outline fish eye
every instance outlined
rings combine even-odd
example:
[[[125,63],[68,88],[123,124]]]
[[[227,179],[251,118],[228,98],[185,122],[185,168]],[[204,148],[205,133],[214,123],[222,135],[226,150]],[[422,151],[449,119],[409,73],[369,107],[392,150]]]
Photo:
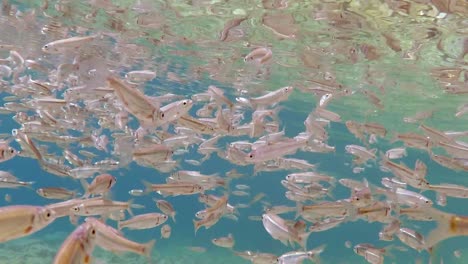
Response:
[[[249,154],[249,158],[253,158],[253,154]]]
[[[163,117],[165,116],[163,112],[161,114],[161,118],[165,118]]]
[[[46,216],[48,219],[51,215],[51,213],[49,212],[47,212]]]
[[[74,207],[73,210],[75,211],[79,211],[80,210],[79,207]]]
[[[43,47],[44,49],[48,49],[50,47],[48,45],[44,45]]]
[[[183,105],[187,105],[187,102],[185,101],[184,100]]]
[[[12,154],[16,151],[14,149],[10,149],[10,153]]]
[[[427,204],[430,202],[427,200],[424,202]]]
[[[91,234],[94,235],[96,234],[96,230],[94,229],[92,229]]]

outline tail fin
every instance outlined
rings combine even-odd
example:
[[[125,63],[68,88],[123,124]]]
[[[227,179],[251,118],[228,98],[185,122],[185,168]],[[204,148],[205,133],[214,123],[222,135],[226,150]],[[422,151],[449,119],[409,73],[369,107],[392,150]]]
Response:
[[[88,198],[90,195],[88,191],[89,185],[89,184],[85,179],[82,178],[81,177],[80,182],[83,187],[85,194],[84,193],[83,198]]]
[[[444,213],[439,215],[436,219],[438,223],[437,227],[432,230],[427,236],[425,240],[426,250],[432,255],[432,250],[435,245],[444,240],[457,235],[456,231],[454,231],[457,223],[454,223],[456,216],[452,214]]]
[[[148,263],[151,263],[152,261],[152,256],[151,258],[152,250],[156,242],[156,240],[154,239],[150,241],[144,244],[143,243],[143,247],[142,251],[143,255],[147,257],[148,261]]]
[[[142,184],[143,183],[145,187],[145,191],[144,192],[145,194],[149,194],[149,193],[153,192],[152,183],[148,182],[149,181],[142,180]]]
[[[308,233],[303,233],[299,235],[297,240],[296,242],[300,245],[303,250],[306,250],[307,247],[306,247],[309,236],[312,232],[306,232]]]
[[[297,219],[300,215],[301,217],[302,212],[304,211],[303,209],[303,205],[301,203],[297,202],[296,205],[296,209],[297,207],[296,212],[295,219]]]
[[[129,214],[133,217],[134,215],[131,209],[133,204],[134,199],[133,198],[131,199],[127,202],[128,204],[127,210]]]
[[[197,232],[201,225],[199,223],[200,221],[193,220],[195,234],[195,236]]]

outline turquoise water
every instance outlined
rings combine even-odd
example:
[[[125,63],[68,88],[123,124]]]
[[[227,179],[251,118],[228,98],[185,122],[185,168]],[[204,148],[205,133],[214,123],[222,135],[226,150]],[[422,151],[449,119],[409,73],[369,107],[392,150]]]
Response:
[[[468,89],[467,45],[468,7],[463,1],[452,1],[452,6],[446,10],[438,4],[426,4],[422,1],[410,2],[406,8],[401,1],[214,1],[121,1],[97,5],[101,1],[49,1],[46,7],[37,1],[4,1],[0,32],[0,44],[13,44],[24,59],[35,60],[47,66],[49,73],[28,69],[19,71],[19,75],[46,82],[55,82],[53,72],[60,64],[73,62],[75,53],[46,54],[41,51],[42,46],[52,41],[69,37],[102,33],[105,37],[92,48],[98,58],[81,68],[77,82],[92,87],[106,86],[102,67],[113,70],[122,77],[129,71],[145,69],[156,71],[158,77],[137,87],[150,97],[172,93],[187,98],[206,91],[208,85],[217,85],[233,103],[239,97],[257,97],[287,85],[294,86],[294,91],[287,100],[279,104],[279,130],[285,129],[285,137],[292,138],[305,130],[303,122],[321,99],[309,89],[318,86],[316,82],[336,84],[353,91],[352,95],[332,100],[327,109],[341,115],[342,122],[331,122],[325,128],[329,136],[326,143],[336,149],[329,153],[298,152],[287,157],[302,159],[317,165],[316,171],[340,179],[366,180],[379,187],[381,178],[393,175],[380,169],[380,158],[368,161],[363,172],[353,173],[352,156],[345,151],[346,144],[367,145],[350,134],[344,123],[349,120],[360,122],[377,122],[388,130],[387,136],[368,146],[382,152],[404,144],[393,141],[395,134],[411,131],[423,134],[418,127],[421,122],[442,131],[466,131],[467,116],[456,117],[457,107],[465,103],[465,94],[455,95],[442,91],[448,79],[434,77],[441,67],[449,67],[462,73],[450,83]],[[116,176],[117,182],[109,194],[114,201],[132,201],[145,207],[132,209],[135,214],[158,212],[152,198],[163,199],[161,195],[154,193],[135,198],[127,193],[133,189],[144,189],[143,181],[162,184],[170,174],[179,170],[192,170],[207,174],[218,174],[227,179],[227,173],[234,169],[245,176],[231,181],[228,189],[230,205],[248,204],[256,194],[264,193],[265,197],[247,208],[239,208],[238,220],[223,217],[210,229],[201,228],[195,235],[193,224],[196,212],[205,208],[195,195],[164,198],[176,208],[176,223],[167,220],[173,231],[169,239],[160,238],[160,227],[146,230],[124,230],[125,237],[141,243],[157,239],[152,255],[154,263],[250,263],[233,253],[244,251],[271,253],[278,256],[300,248],[289,247],[272,238],[260,221],[251,221],[248,216],[262,216],[265,206],[278,205],[296,206],[295,202],[285,198],[285,189],[279,181],[295,170],[263,171],[254,174],[254,165],[239,166],[215,154],[197,167],[184,160],[202,160],[197,144],[191,144],[182,155],[172,156],[179,166],[170,172],[161,172],[153,168],[140,166],[134,162],[106,172]],[[419,252],[403,244],[395,237],[393,241],[379,241],[378,234],[385,224],[359,220],[346,222],[330,230],[312,233],[307,242],[307,250],[326,245],[325,251],[320,254],[320,263],[367,263],[344,243],[348,241],[354,246],[361,243],[369,243],[379,248],[386,248],[385,263],[428,263],[431,256],[425,251]],[[59,177],[43,170],[37,159],[19,156],[0,163],[0,170],[9,171],[23,181],[34,181],[32,188],[0,189],[0,197],[9,196],[10,200],[0,198],[0,206],[19,205],[45,205],[55,202],[36,195],[36,189],[48,187],[62,187],[84,193],[80,182],[70,177]],[[0,244],[0,263],[50,263],[66,237],[77,227],[64,216],[37,233]],[[64,145],[29,134],[42,153],[63,161],[62,152],[65,148],[76,154],[83,148],[96,154],[95,162],[105,159],[120,159],[112,153],[114,143],[113,132],[125,132],[113,126],[104,126],[103,121],[113,123],[113,103],[99,106],[112,114],[92,112],[84,117],[89,126],[82,130],[60,130],[59,135],[86,137],[103,126],[101,134],[109,137],[108,152],[75,143]],[[426,179],[432,184],[449,183],[467,186],[466,172],[448,169],[433,161],[427,152],[407,147],[407,156],[396,161],[412,167],[418,158],[428,166]],[[457,237],[441,242],[432,255],[433,263],[465,263],[467,258],[466,237]],[[111,253],[97,247],[93,253],[93,263],[147,263],[147,259],[131,253]],[[3,100],[24,103],[41,96],[38,92],[20,93],[12,84],[20,82],[11,77],[3,77],[2,98],[17,93],[15,98]],[[437,206],[435,192],[426,190],[423,194],[434,202],[435,209],[460,215],[468,215],[466,200],[447,197],[447,206]],[[244,63],[244,57],[256,47],[269,47],[273,53],[272,59],[262,65]],[[426,236],[437,225],[433,222],[402,220],[401,226],[411,228]],[[1,114],[0,133],[10,134],[13,129],[21,129],[21,124],[12,120],[16,112]],[[229,143],[241,140],[253,142],[259,137],[223,135],[216,146],[223,151]],[[228,20],[247,16],[246,20],[230,30],[227,41],[219,41],[219,34]],[[350,198],[350,190],[338,184],[324,200],[331,201]],[[236,239],[233,250],[215,246],[210,240],[230,234]],[[427,110],[434,110],[433,116],[412,124],[406,123],[402,119]],[[382,108],[376,106],[360,92],[364,89],[374,92],[381,100]],[[236,196],[231,193],[237,184],[250,185],[249,196]],[[148,11],[154,20],[151,26],[144,27],[136,21]],[[53,92],[52,97],[63,98],[63,90],[74,86],[71,79],[63,82],[64,87]],[[251,121],[252,109],[242,108],[244,125]],[[264,18],[269,16],[282,23],[266,27]],[[130,114],[129,129],[136,130],[140,123]],[[204,103],[196,103],[189,113],[193,118]],[[295,212],[281,215],[286,220],[295,220]],[[207,193],[221,196],[225,190],[218,188]],[[10,57],[8,48],[0,51],[0,58]],[[206,252],[195,252],[189,247],[202,247]],[[26,111],[29,116],[38,116],[34,109]],[[10,145],[19,150],[20,146],[14,140]],[[96,76],[85,71],[97,68]],[[108,219],[107,224],[116,227],[116,222]],[[78,106],[84,110],[87,105],[79,101]],[[370,47],[374,47],[378,56],[372,54]],[[175,134],[172,125],[168,132]],[[62,25],[54,29],[54,22]]]

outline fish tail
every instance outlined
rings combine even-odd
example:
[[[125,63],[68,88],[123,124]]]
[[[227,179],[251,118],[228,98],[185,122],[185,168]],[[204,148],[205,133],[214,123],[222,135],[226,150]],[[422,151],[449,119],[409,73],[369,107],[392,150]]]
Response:
[[[123,227],[121,225],[121,221],[118,221],[117,224],[117,229],[120,231]]]
[[[151,263],[151,259],[152,249],[153,249],[156,242],[156,239],[154,239],[144,244],[143,251],[144,257],[145,255],[148,259],[148,262]]]
[[[426,237],[425,242],[426,249],[430,255],[431,254],[435,245],[442,241],[455,235],[452,226],[452,218],[456,215],[444,213],[437,217],[437,227],[432,230]]]
[[[79,180],[84,190],[85,194],[84,193],[83,198],[88,198],[90,195],[89,190],[88,192],[89,186],[88,182],[84,179],[82,178]]]
[[[200,227],[200,224],[197,222],[199,221],[193,220],[194,228],[195,236],[197,232]]]
[[[131,199],[126,203],[128,203],[128,207],[127,210],[129,214],[133,217],[134,215],[132,211],[132,206],[134,202],[134,199],[133,198]]]
[[[151,193],[153,191],[152,184],[150,182],[143,180],[142,181],[143,185],[144,183],[145,189],[144,193],[147,194]]]
[[[301,203],[297,202],[296,205],[297,210],[296,211],[295,219],[297,219],[300,215],[301,217],[301,215],[303,211],[303,205]]]
[[[250,105],[253,109],[257,109],[257,105],[255,101],[256,100],[250,99],[248,99],[248,101]]]
[[[302,247],[302,249],[306,250],[306,248],[307,242],[309,237],[312,232],[308,232],[298,235],[298,238],[296,242]]]
[[[175,213],[171,215],[171,217],[174,223],[176,223],[175,214]]]

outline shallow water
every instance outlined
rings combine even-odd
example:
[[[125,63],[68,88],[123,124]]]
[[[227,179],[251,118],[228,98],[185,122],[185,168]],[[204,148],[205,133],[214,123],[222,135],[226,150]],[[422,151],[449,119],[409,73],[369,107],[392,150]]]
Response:
[[[78,52],[96,56],[75,79],[71,76],[50,96],[64,98],[63,91],[71,87],[84,84],[95,87],[106,86],[103,69],[110,69],[122,77],[129,71],[147,69],[157,72],[157,78],[138,86],[147,96],[156,96],[172,93],[187,98],[206,91],[208,85],[217,85],[233,103],[238,97],[253,98],[285,86],[294,86],[294,91],[287,100],[279,104],[279,130],[285,129],[285,137],[292,138],[305,130],[304,121],[318,104],[317,88],[330,89],[335,93],[347,89],[351,95],[333,99],[326,108],[340,115],[342,122],[331,122],[326,128],[329,136],[326,143],[336,149],[332,153],[300,152],[287,156],[302,159],[317,165],[316,171],[339,179],[348,178],[381,186],[380,179],[392,175],[380,169],[380,156],[366,163],[362,173],[353,173],[353,156],[345,152],[345,145],[355,144],[377,149],[377,154],[404,144],[394,140],[397,134],[411,131],[421,134],[420,123],[444,131],[466,131],[467,115],[456,116],[457,108],[465,103],[468,86],[468,4],[462,0],[452,0],[447,8],[443,1],[278,1],[112,1],[112,5],[103,0],[88,1],[4,1],[0,32],[0,44],[13,44],[24,59],[35,60],[47,66],[49,74],[29,69],[19,70],[19,75],[53,83],[58,64],[71,63]],[[132,189],[144,189],[143,181],[162,184],[170,174],[178,170],[192,170],[207,174],[218,174],[227,179],[226,173],[234,169],[246,176],[231,181],[228,189],[230,205],[248,204],[256,194],[264,193],[262,200],[247,208],[239,208],[238,220],[223,218],[211,228],[194,231],[193,221],[196,212],[205,208],[198,200],[198,195],[167,197],[177,211],[176,222],[166,221],[173,228],[170,239],[160,239],[160,226],[150,230],[124,230],[125,237],[142,243],[157,239],[151,258],[157,263],[249,263],[230,250],[212,245],[211,239],[231,234],[236,238],[233,250],[271,253],[277,256],[300,248],[286,246],[268,234],[260,221],[249,220],[248,216],[261,216],[268,205],[297,205],[284,197],[285,189],[280,182],[291,170],[254,172],[254,165],[239,166],[215,154],[198,166],[191,165],[185,160],[203,160],[196,143],[186,147],[187,152],[173,157],[179,165],[170,172],[161,172],[155,168],[141,166],[134,162],[107,172],[118,178],[110,193],[113,200],[124,201],[131,199],[145,209],[132,209],[135,214],[158,212],[152,198],[163,199],[161,195],[154,193],[134,198],[127,193]],[[320,263],[365,263],[364,259],[345,246],[346,240],[352,244],[367,243],[390,250],[385,256],[385,263],[429,263],[430,256],[425,250],[419,252],[406,246],[395,237],[393,241],[379,241],[378,233],[385,224],[359,220],[346,222],[330,230],[312,233],[307,242],[307,250],[326,244],[325,250],[320,255]],[[0,163],[0,170],[9,171],[23,181],[34,181],[32,188],[0,189],[0,196],[9,195],[12,201],[0,201],[0,206],[27,204],[40,206],[56,202],[37,196],[35,189],[47,187],[63,187],[83,193],[80,182],[70,177],[61,177],[45,172],[36,158],[18,156]],[[130,114],[127,132],[115,127],[112,115],[92,110],[86,118],[87,128],[62,130],[58,134],[85,138],[94,132],[109,137],[108,151],[99,150],[91,143],[84,147],[80,143],[61,144],[52,140],[43,140],[35,133],[28,134],[43,152],[64,162],[63,149],[76,153],[83,148],[98,155],[92,162],[108,158],[117,160],[132,153],[115,154],[113,132],[128,133],[137,129],[140,122]],[[0,244],[0,263],[50,263],[64,240],[75,228],[65,216],[38,232],[26,237]],[[396,161],[412,167],[418,158],[427,165],[427,179],[431,184],[450,183],[467,186],[466,171],[457,171],[444,167],[433,161],[427,151],[407,147],[408,156]],[[432,255],[433,263],[465,263],[468,253],[466,237],[458,237],[440,242]],[[93,34],[102,34],[93,46],[62,54],[45,54],[41,49],[45,44],[58,39]],[[349,120],[360,122],[377,122],[387,129],[387,135],[374,143],[358,140],[344,125]],[[111,253],[96,247],[93,256],[94,263],[146,263],[148,259],[129,253]],[[26,103],[30,100],[44,95],[37,92],[21,93],[13,86],[23,81],[3,76],[2,96],[16,95],[15,102]],[[434,201],[434,207],[449,213],[467,215],[466,200],[448,197],[446,206],[436,205],[435,191],[423,191],[423,195]],[[12,120],[17,111],[4,106],[1,122],[0,133],[11,133],[12,129],[22,129],[22,123]],[[268,47],[273,56],[264,63],[246,63],[244,57],[257,47]],[[425,235],[437,226],[434,222],[418,222],[401,218],[401,226],[411,228]],[[240,140],[256,141],[258,137],[224,135],[216,146],[223,151],[229,143]],[[350,197],[350,190],[338,184],[324,200],[333,201]],[[226,40],[220,40],[220,33],[229,19],[247,18],[229,31]],[[251,187],[249,196],[232,196],[235,184],[245,184]],[[433,111],[432,116],[410,123],[403,120],[425,111]],[[252,108],[242,108],[244,125],[251,121]],[[100,106],[103,111],[116,111],[112,101]],[[196,103],[189,113],[193,118],[204,103]],[[375,93],[380,102],[374,103],[362,91]],[[218,188],[207,193],[222,196],[225,190]],[[9,58],[9,49],[1,49],[0,58]],[[287,220],[295,220],[295,213],[280,215]],[[206,252],[193,252],[188,247],[204,247]],[[30,116],[38,116],[34,108],[24,111]],[[79,101],[78,105],[82,110],[89,106]],[[441,148],[434,148],[436,154],[445,154]],[[22,148],[14,141],[10,144],[17,149]],[[117,226],[114,221],[108,220],[107,224]],[[448,75],[444,68],[454,69]],[[175,133],[171,124],[168,131]],[[53,23],[62,25],[56,29]],[[202,135],[205,140],[212,136]]]

